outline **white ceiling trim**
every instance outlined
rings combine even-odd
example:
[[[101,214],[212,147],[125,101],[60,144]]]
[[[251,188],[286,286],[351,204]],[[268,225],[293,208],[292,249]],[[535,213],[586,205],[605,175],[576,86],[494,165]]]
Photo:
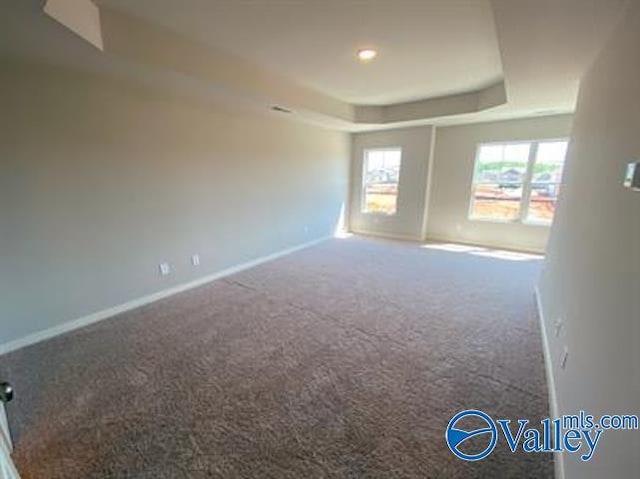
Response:
[[[47,0],[43,9],[45,13],[100,50],[103,50],[103,43],[100,20],[100,12],[98,7],[90,0]]]

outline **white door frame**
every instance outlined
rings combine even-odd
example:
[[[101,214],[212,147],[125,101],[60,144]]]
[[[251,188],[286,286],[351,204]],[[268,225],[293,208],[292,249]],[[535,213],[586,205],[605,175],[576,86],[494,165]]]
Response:
[[[8,421],[5,409],[4,403],[0,400],[0,433],[10,451],[14,450],[9,431]]]
[[[14,465],[10,455],[13,449],[11,438],[9,432],[8,423],[4,403],[0,401],[0,479],[21,479]]]

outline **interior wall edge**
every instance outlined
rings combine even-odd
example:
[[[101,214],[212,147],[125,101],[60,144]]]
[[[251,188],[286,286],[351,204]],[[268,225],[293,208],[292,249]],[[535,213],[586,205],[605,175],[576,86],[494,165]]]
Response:
[[[534,290],[534,295],[536,310],[540,325],[542,346],[543,351],[547,384],[550,413],[552,418],[558,418],[560,413],[556,391],[553,361],[545,317],[541,295],[539,288],[536,286]],[[562,451],[554,451],[554,461],[555,475],[556,479],[565,479],[564,460]]]
[[[435,158],[435,147],[437,139],[437,135],[438,127],[434,125],[431,131],[430,145],[427,162],[427,177],[426,181],[424,205],[422,222],[421,239],[426,240],[428,232],[428,225],[432,192],[432,188],[434,172]]]

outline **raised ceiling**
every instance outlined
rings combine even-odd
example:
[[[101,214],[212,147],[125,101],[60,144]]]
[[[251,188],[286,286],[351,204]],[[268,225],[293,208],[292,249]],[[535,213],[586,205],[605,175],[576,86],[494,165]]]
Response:
[[[249,1],[209,0],[98,0],[99,5],[107,6],[169,28],[181,34],[279,73],[296,82],[343,101],[356,104],[383,105],[461,93],[483,88],[496,83],[502,78],[500,58],[491,8],[489,0],[398,0],[378,1],[346,0]],[[364,65],[356,61],[355,53],[360,47],[376,47],[379,53],[375,61]]]
[[[99,33],[104,49],[98,50],[71,31],[82,32],[81,9],[71,12],[71,22],[46,16],[43,7],[47,1],[63,4],[61,11],[88,0],[21,0],[17,2],[0,2],[0,56],[81,69],[126,79],[205,102],[224,103],[266,112],[276,103],[294,112],[289,117],[353,131],[423,124],[452,124],[571,112],[575,106],[579,80],[621,16],[630,0],[232,0],[95,0],[99,8]],[[363,66],[354,59],[356,49],[370,46],[380,50],[375,61]]]

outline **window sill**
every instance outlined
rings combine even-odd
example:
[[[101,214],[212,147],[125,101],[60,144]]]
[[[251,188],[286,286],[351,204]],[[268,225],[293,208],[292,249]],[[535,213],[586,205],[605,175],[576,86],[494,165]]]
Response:
[[[393,217],[397,215],[397,212],[392,214],[376,212],[367,212],[361,211],[361,215],[367,216],[384,217]]]
[[[547,222],[531,220],[522,220],[518,219],[514,220],[506,220],[487,218],[478,218],[468,217],[467,220],[473,222],[474,222],[505,224],[517,225],[519,224],[528,226],[545,227],[549,228],[552,224],[551,222]]]
[[[551,226],[552,222],[539,221],[531,220],[524,220],[523,219],[522,224],[530,226],[549,227]]]
[[[468,221],[477,222],[489,223],[508,224],[517,224],[521,222],[518,220],[495,219],[493,218],[480,218],[468,217],[467,219]]]

